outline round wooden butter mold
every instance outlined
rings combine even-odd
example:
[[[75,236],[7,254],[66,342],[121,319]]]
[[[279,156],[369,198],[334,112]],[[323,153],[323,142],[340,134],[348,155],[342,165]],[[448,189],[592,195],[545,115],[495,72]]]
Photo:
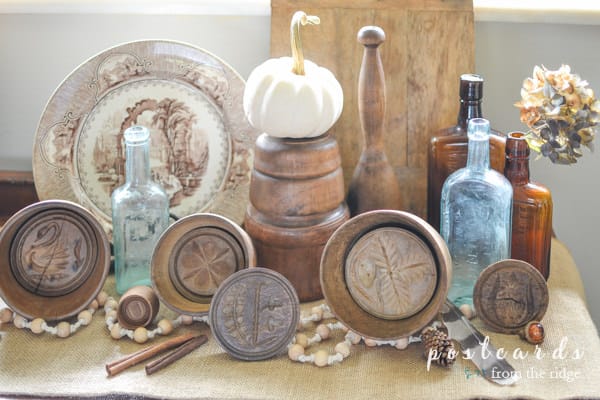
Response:
[[[118,304],[117,313],[118,322],[124,329],[134,329],[147,326],[152,323],[159,310],[160,304],[159,300],[152,288],[145,286],[134,286],[126,291],[120,299]]]
[[[270,269],[257,267],[239,271],[227,278],[216,292],[210,307],[209,318],[211,330],[215,338],[222,348],[235,358],[248,361],[263,360],[277,355],[285,351],[291,342],[296,330],[299,318],[299,302],[297,294],[290,282],[282,275]]]
[[[391,227],[386,227],[373,230],[361,236],[350,249],[346,258],[344,268],[346,285],[354,301],[367,312],[380,318],[394,320],[407,318],[419,312],[431,299],[437,283],[437,273],[434,259],[428,246],[416,235],[409,231]]]
[[[216,290],[225,279],[239,269],[256,266],[256,254],[250,237],[234,222],[217,214],[199,213],[182,218],[172,225],[161,235],[153,253],[151,264],[152,285],[157,295],[166,306],[179,313],[198,316],[208,312],[210,303]]]
[[[48,321],[64,319],[75,315],[92,302],[103,286],[110,267],[110,252],[109,243],[104,231],[92,214],[82,207],[72,202],[61,200],[48,200],[33,204],[19,211],[8,220],[0,233],[0,295],[14,311],[27,318],[42,318]]]
[[[421,218],[406,212],[390,210],[377,210],[361,214],[346,222],[335,231],[326,245],[321,262],[320,277],[324,296],[332,311],[341,322],[362,336],[378,340],[392,340],[407,336],[420,330],[435,318],[446,298],[451,278],[451,258],[446,245],[439,233]]]
[[[477,316],[491,329],[498,332],[510,334],[518,333],[532,320],[540,321],[546,312],[549,298],[547,284],[542,274],[530,264],[524,261],[512,259],[507,259],[494,263],[483,270],[479,276],[474,287],[473,301]]]

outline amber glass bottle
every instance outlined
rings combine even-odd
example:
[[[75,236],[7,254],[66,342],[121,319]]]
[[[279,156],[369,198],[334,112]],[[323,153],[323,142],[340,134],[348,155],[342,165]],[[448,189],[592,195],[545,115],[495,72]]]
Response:
[[[513,215],[511,257],[528,262],[541,272],[546,280],[549,276],[551,239],[552,235],[552,219],[553,205],[550,191],[546,187],[530,181],[529,162],[530,150],[522,132],[514,132],[509,134],[506,140],[506,161],[504,174],[513,186]]]
[[[467,126],[470,119],[483,117],[481,109],[483,90],[483,79],[480,75],[464,74],[460,76],[460,106],[456,125],[439,131],[431,140],[428,155],[428,222],[439,231],[440,225],[440,203],[443,184],[450,174],[457,170],[466,166],[468,147]],[[504,171],[504,137],[498,132],[492,129],[489,137],[490,151],[490,167],[502,174]]]

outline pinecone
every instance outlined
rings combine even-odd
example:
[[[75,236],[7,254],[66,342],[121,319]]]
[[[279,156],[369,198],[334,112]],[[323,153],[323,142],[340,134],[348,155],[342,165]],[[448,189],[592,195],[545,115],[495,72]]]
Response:
[[[428,326],[421,332],[421,338],[425,348],[424,354],[427,359],[431,350],[433,350],[437,353],[434,353],[432,361],[442,366],[447,367],[451,366],[455,361],[458,354],[455,349],[452,341],[445,332],[441,331],[434,327]]]

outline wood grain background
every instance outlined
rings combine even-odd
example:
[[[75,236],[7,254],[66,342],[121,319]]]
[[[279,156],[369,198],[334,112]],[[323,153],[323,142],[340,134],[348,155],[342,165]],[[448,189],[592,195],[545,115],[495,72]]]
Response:
[[[302,34],[305,58],[331,70],[340,82],[344,91],[344,110],[339,120],[331,130],[340,145],[345,182],[347,188],[362,149],[362,137],[357,106],[357,84],[363,48],[356,40],[357,30],[366,25],[378,25],[386,32],[386,41],[380,46],[387,90],[387,109],[384,124],[384,131],[387,155],[397,174],[407,211],[426,218],[427,156],[429,140],[437,130],[455,124],[459,105],[458,91],[460,74],[474,72],[474,23],[472,2],[463,0],[359,0],[351,2],[344,0],[272,0],[271,39],[271,53],[273,57],[290,56],[289,23],[294,12],[300,10],[320,17],[321,25],[304,27]]]

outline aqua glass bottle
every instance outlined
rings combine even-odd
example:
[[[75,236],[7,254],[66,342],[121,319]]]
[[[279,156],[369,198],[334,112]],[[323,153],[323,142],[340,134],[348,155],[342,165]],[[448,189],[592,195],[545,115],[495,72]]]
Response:
[[[510,257],[511,241],[511,222],[513,189],[509,181],[501,174],[490,168],[489,134],[490,126],[487,120],[480,118],[469,120],[468,129],[468,147],[467,166],[450,175],[443,185],[441,200],[441,234],[447,244],[453,260],[453,276],[448,298],[457,305],[467,304],[472,305],[473,287],[481,271],[490,264]]]
[[[117,292],[121,294],[131,287],[139,285],[151,286],[150,269],[150,263],[153,251],[159,237],[169,225],[169,199],[163,188],[151,179],[149,154],[150,134],[147,128],[140,126],[132,126],[123,133],[126,151],[125,166],[125,183],[112,192],[112,216],[115,274]]]

